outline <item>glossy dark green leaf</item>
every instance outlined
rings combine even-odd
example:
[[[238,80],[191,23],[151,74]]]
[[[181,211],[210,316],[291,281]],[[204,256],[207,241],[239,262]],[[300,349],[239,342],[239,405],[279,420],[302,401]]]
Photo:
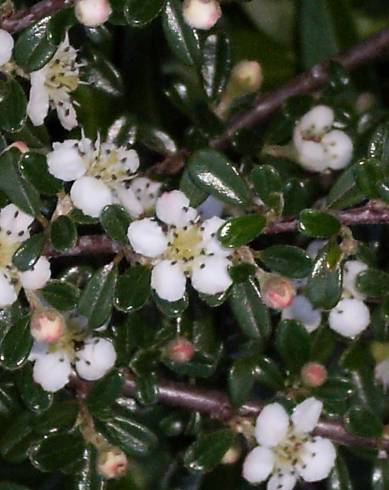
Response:
[[[142,27],[151,22],[154,18],[158,16],[164,6],[166,0],[144,0],[140,2],[137,0],[126,0],[125,13],[125,17],[128,24],[134,27]]]
[[[201,435],[186,451],[184,455],[184,465],[193,471],[200,471],[205,472],[210,471],[218,465],[227,451],[233,446],[235,439],[235,434],[232,430],[224,429]]]
[[[117,274],[117,270],[110,264],[96,272],[88,283],[81,296],[78,307],[79,313],[87,317],[89,321],[89,327],[94,328],[103,324],[108,318],[112,310],[113,297],[115,289]]]
[[[124,244],[128,244],[127,230],[131,222],[131,218],[126,210],[122,206],[114,204],[105,207],[100,217],[101,224],[108,235],[112,238]]]
[[[218,238],[223,245],[227,247],[239,247],[247,244],[255,239],[259,235],[266,225],[266,218],[258,214],[252,214],[250,215],[242,216],[234,218],[230,218],[218,231]]]
[[[384,179],[384,175],[383,170],[380,163],[377,159],[369,158],[371,159],[362,160],[357,163],[354,167],[356,182],[359,188],[367,197],[375,199],[380,197],[378,190],[378,184]]]
[[[30,318],[27,316],[17,321],[7,332],[3,338],[0,345],[0,365],[4,368],[10,370],[18,369],[26,362],[32,346],[32,338],[30,332]]]
[[[363,201],[365,198],[364,194],[360,191],[356,184],[354,172],[354,165],[351,165],[344,170],[337,179],[327,195],[328,208],[339,209],[350,207]]]
[[[359,274],[357,278],[357,286],[358,290],[365,294],[369,296],[376,297],[381,297],[389,294],[389,275],[387,272],[377,269],[371,268]]]
[[[240,283],[244,282],[248,280],[250,276],[254,275],[256,271],[256,267],[252,264],[243,262],[231,267],[230,266],[229,273],[234,283]]]
[[[309,359],[310,353],[310,339],[309,334],[305,328],[299,323],[293,320],[284,320],[277,327],[276,347],[280,355],[288,369],[293,372],[298,372]]]
[[[0,80],[0,129],[12,133],[21,129],[26,119],[26,114],[27,100],[22,87],[15,79],[10,79],[6,81]]]
[[[190,175],[189,170],[185,169],[182,175],[180,182],[180,190],[187,196],[190,201],[191,206],[196,207],[203,203],[208,197],[208,193],[195,184]]]
[[[138,128],[138,141],[141,141],[144,146],[153,151],[162,155],[167,156],[172,155],[178,151],[177,145],[170,134],[163,130],[157,127],[153,126],[149,124],[140,124]]]
[[[48,195],[55,195],[63,189],[62,182],[51,175],[48,170],[47,161],[45,155],[33,152],[29,152],[23,155],[20,165],[21,172],[32,184],[40,193]]]
[[[154,372],[150,372],[138,378],[137,382],[136,391],[135,395],[137,400],[143,405],[151,405],[156,403],[158,399],[158,392],[157,377]]]
[[[21,462],[27,458],[27,452],[33,440],[32,432],[33,432],[32,426],[33,414],[26,411],[19,414],[14,417],[3,430],[0,439],[0,452],[4,459],[14,462]]]
[[[141,265],[136,265],[132,267],[124,274],[119,277],[117,282],[114,299],[114,304],[117,309],[126,313],[130,313],[138,309],[142,308],[149,298],[151,293],[151,288],[150,284],[151,276],[151,272],[148,267]]]
[[[41,205],[39,195],[35,188],[27,181],[21,173],[19,166],[20,156],[20,151],[13,149],[0,155],[0,191],[4,192],[13,203],[27,213],[36,216],[39,214]]]
[[[389,486],[389,460],[385,459],[377,460],[374,464],[371,477],[372,486],[372,490],[386,490]]]
[[[98,219],[84,214],[81,210],[76,208],[77,209],[73,209],[69,216],[72,220],[78,224],[85,225],[94,225],[98,223]]]
[[[77,229],[75,224],[71,218],[67,216],[59,216],[56,220],[51,223],[50,228],[50,240],[55,250],[61,252],[65,252],[69,250],[74,247],[77,241]]]
[[[154,301],[159,310],[165,315],[170,318],[176,318],[180,316],[187,308],[189,304],[188,298],[186,294],[181,300],[172,302],[166,301],[160,298],[154,293]]]
[[[338,453],[335,465],[327,481],[327,490],[353,490],[354,488],[352,481],[350,477],[349,471],[345,462],[341,455]]]
[[[372,158],[377,159],[382,163],[386,165],[389,163],[389,122],[385,121],[376,128],[372,134],[369,141],[368,148],[368,156]]]
[[[288,245],[274,245],[261,251],[260,260],[270,269],[288,277],[295,278],[304,278],[311,272],[312,266],[312,262],[306,252],[300,248]]]
[[[350,397],[353,388],[349,380],[345,378],[336,377],[329,377],[325,383],[321,387],[314,389],[314,394],[317,398],[330,401],[337,400],[344,400]]]
[[[97,450],[92,446],[87,446],[84,450],[79,471],[75,474],[72,486],[70,490],[106,490],[107,486],[107,481],[97,472]]]
[[[361,436],[370,437],[377,437],[381,435],[383,431],[383,424],[379,418],[371,411],[368,408],[360,406],[352,406],[348,412],[345,419],[346,423],[346,426],[351,432]]]
[[[254,167],[251,173],[251,179],[254,185],[255,190],[258,195],[265,204],[270,207],[273,207],[274,201],[274,194],[282,192],[282,183],[281,178],[278,171],[274,167],[270,165],[259,165]]]
[[[23,401],[27,407],[34,412],[41,412],[47,410],[51,405],[53,398],[53,394],[45,391],[42,387],[33,380],[32,371],[34,366],[30,363],[27,363],[22,369],[18,371],[17,378],[17,384],[19,392]]]
[[[213,33],[207,36],[202,47],[202,56],[201,71],[203,86],[206,93],[211,100],[217,100],[223,91],[227,83],[231,68],[231,54],[230,41],[224,33],[221,32],[217,34]]]
[[[58,280],[51,280],[41,291],[41,292],[46,301],[55,308],[61,311],[71,310],[76,307],[79,299],[79,289],[69,282],[62,281]]]
[[[163,27],[166,39],[172,52],[176,55],[179,60],[188,65],[196,65],[200,64],[201,54],[198,34],[184,20],[182,12],[182,3],[178,0],[168,0],[165,9],[163,16]]]
[[[109,411],[110,407],[121,394],[123,383],[123,377],[119,372],[115,370],[96,382],[93,387],[88,397],[87,404],[89,409],[93,415],[97,416],[102,413]]]
[[[312,209],[306,209],[301,212],[299,218],[299,230],[306,235],[315,238],[326,238],[337,233],[340,229],[340,222],[336,217],[324,212]]]
[[[262,301],[259,289],[255,282],[251,279],[243,283],[233,285],[229,300],[232,311],[239,325],[243,332],[247,337],[265,342],[270,334],[271,326],[269,311]]]
[[[255,382],[255,373],[257,362],[256,356],[252,357],[246,357],[236,360],[229,371],[228,384],[230,397],[235,406],[239,406],[246,402],[250,395],[250,393]]]
[[[33,422],[34,431],[40,434],[47,434],[55,432],[68,432],[72,430],[76,424],[80,409],[80,408],[77,402],[73,400],[69,400],[67,401],[60,401],[53,403],[49,409],[35,418]]]
[[[45,241],[45,236],[41,233],[32,236],[21,244],[14,254],[12,261],[15,266],[21,271],[26,271],[32,268],[38,260],[41,255],[42,255]]]
[[[195,152],[189,159],[189,173],[195,184],[205,191],[224,202],[234,205],[243,206],[248,204],[251,198],[249,190],[246,183],[235,168],[224,155],[214,150],[207,149]]]

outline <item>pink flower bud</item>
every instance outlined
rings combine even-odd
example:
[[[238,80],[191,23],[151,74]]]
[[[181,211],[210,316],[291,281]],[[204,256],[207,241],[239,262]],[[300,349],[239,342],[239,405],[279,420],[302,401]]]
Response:
[[[97,464],[98,471],[104,478],[109,479],[115,479],[123,477],[127,473],[128,467],[128,461],[127,457],[124,452],[117,448],[111,448],[113,449],[104,452],[100,454]]]
[[[262,297],[265,304],[271,308],[276,309],[283,309],[289,306],[292,302],[296,294],[294,286],[290,280],[284,277],[280,276],[271,276],[265,280],[261,287]]]
[[[15,148],[19,150],[23,154],[28,152],[29,151],[29,147],[27,145],[24,141],[16,141],[10,145],[9,148]]]
[[[244,94],[252,93],[258,91],[262,84],[263,80],[262,67],[258,62],[254,61],[243,60],[234,66],[231,75],[231,80],[237,87],[235,88]]]
[[[88,27],[96,27],[105,23],[109,18],[112,12],[112,9],[109,0],[77,0],[75,6],[75,14],[78,21],[82,24]]]
[[[301,377],[304,384],[309,387],[318,387],[325,383],[327,379],[327,372],[326,368],[322,364],[314,362],[309,362],[302,367],[301,373]]]
[[[208,30],[214,26],[222,14],[221,8],[219,2],[215,0],[185,0],[183,6],[183,15],[187,24],[196,29]]]
[[[193,343],[183,337],[178,337],[170,342],[167,347],[167,357],[172,361],[178,363],[185,363],[190,361],[193,357],[195,353],[195,349]]]
[[[31,320],[31,334],[38,342],[53,343],[58,341],[64,332],[65,324],[63,317],[57,312],[54,310],[46,309],[44,310],[38,310],[33,313]]]

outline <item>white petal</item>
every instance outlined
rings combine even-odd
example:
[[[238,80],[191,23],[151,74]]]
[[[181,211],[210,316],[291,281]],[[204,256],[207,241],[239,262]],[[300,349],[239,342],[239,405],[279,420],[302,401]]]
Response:
[[[364,295],[356,287],[356,283],[358,274],[368,269],[367,264],[361,261],[357,260],[349,260],[345,262],[343,270],[343,288],[350,294],[356,298],[363,299]]]
[[[75,110],[74,106],[69,96],[69,98],[61,101],[61,104],[55,104],[58,118],[63,128],[69,131],[73,129],[78,126],[77,114]]]
[[[103,183],[102,181],[90,176],[84,176],[77,180],[76,180],[71,189],[70,195],[73,202],[76,207],[82,210],[84,214],[94,217],[99,217],[104,207],[112,203],[112,193],[108,186]]]
[[[65,353],[58,351],[59,352],[48,353],[40,357],[35,361],[33,371],[33,378],[36,383],[40,384],[45,391],[52,392],[56,392],[65,386],[68,382],[71,371],[71,365]]]
[[[156,202],[161,190],[162,184],[159,182],[154,181],[145,177],[139,177],[131,181],[130,188],[132,189],[140,203],[143,208],[143,213],[149,213],[155,208]]]
[[[370,311],[363,301],[355,298],[343,299],[331,311],[328,319],[330,328],[332,329],[341,335],[347,337],[353,337],[359,334],[369,326],[370,322]]]
[[[206,219],[214,217],[219,217],[223,214],[224,204],[219,200],[212,196],[208,196],[208,198],[198,207],[198,211],[202,218]]]
[[[81,378],[90,381],[99,379],[105,375],[115,364],[117,356],[113,345],[109,340],[98,338],[90,338],[85,343],[84,347],[77,354],[79,359],[76,363],[76,369]]]
[[[334,113],[333,109],[327,106],[323,105],[319,105],[314,107],[304,115],[298,123],[298,127],[301,132],[307,132],[315,136],[320,136],[324,133],[328,132],[332,126],[334,121]]]
[[[290,306],[282,310],[282,319],[288,319],[295,320],[301,323],[306,329],[310,333],[317,329],[320,325],[322,316],[320,311],[314,308],[310,302],[305,296],[301,295],[297,295],[293,300]]]
[[[140,201],[134,192],[131,188],[127,188],[123,185],[119,185],[115,188],[118,198],[119,202],[126,208],[130,215],[134,218],[138,218],[144,213],[144,209]]]
[[[231,249],[222,246],[220,242],[217,237],[217,232],[226,221],[216,216],[215,216],[204,221],[201,227],[202,231],[202,246],[210,255],[210,253],[227,256],[231,253]]]
[[[267,485],[267,490],[292,490],[294,487],[297,481],[296,477],[289,473],[284,473],[280,474],[276,474],[271,477]]]
[[[228,269],[231,263],[227,258],[215,255],[216,256],[209,256],[199,257],[194,264],[191,276],[192,285],[198,292],[209,295],[213,295],[221,293],[227,290],[232,285],[232,280],[229,274]]]
[[[34,126],[39,126],[43,124],[49,109],[49,93],[45,85],[46,75],[46,70],[44,68],[38,71],[30,73],[31,86],[30,90],[29,101],[27,107],[27,113]]]
[[[47,355],[49,348],[49,344],[44,342],[42,342],[34,341],[33,345],[28,358],[29,361],[34,361],[38,359],[43,356]]]
[[[325,438],[315,437],[313,441],[310,441],[304,444],[301,450],[301,457],[303,465],[298,471],[300,475],[304,480],[309,482],[318,481],[327,478],[331,471],[335,463],[336,455],[336,451],[332,442]]]
[[[156,293],[161,299],[172,302],[180,300],[184,296],[186,288],[186,278],[184,272],[183,272],[179,263],[175,263],[168,260],[164,260],[160,262],[153,268],[151,278],[151,285],[154,290],[155,288]]]
[[[166,249],[168,240],[162,229],[157,222],[149,218],[144,218],[144,219],[132,222],[129,226],[128,231],[128,239],[135,252],[148,257],[156,257],[162,254]]]
[[[11,58],[14,45],[14,41],[12,36],[6,31],[2,29],[0,29],[0,66],[3,65],[8,62]]]
[[[307,433],[313,431],[317,424],[319,420],[323,405],[323,403],[315,398],[311,397],[298,404],[294,409],[291,418],[295,428],[298,433]]]
[[[45,257],[40,257],[31,270],[26,271],[20,273],[19,277],[22,285],[25,289],[29,289],[33,290],[42,288],[46,285],[49,280],[51,276],[50,261]]]
[[[17,207],[13,204],[9,204],[3,208],[0,212],[0,227],[2,232],[6,234],[7,239],[12,242],[18,242],[26,240],[30,236],[28,228],[32,223],[34,221],[34,217],[24,212]]]
[[[6,273],[5,269],[0,269],[0,308],[13,304],[17,298],[17,294],[14,287],[10,282],[10,279]]]
[[[289,423],[289,416],[283,406],[278,403],[273,403],[265,406],[258,417],[256,422],[255,435],[258,443],[268,447],[276,446],[287,434]]]
[[[327,164],[329,168],[336,170],[342,169],[350,163],[353,152],[353,143],[349,136],[345,132],[338,130],[333,130],[323,137],[322,144],[326,151],[328,159]]]
[[[162,221],[167,224],[174,225],[178,227],[182,227],[188,224],[197,217],[197,212],[195,209],[190,207],[190,203],[185,194],[180,191],[175,190],[173,191],[164,193],[156,200],[156,216]]]
[[[77,142],[70,145],[66,141],[62,144],[55,143],[53,146],[55,149],[47,155],[48,171],[55,177],[64,181],[72,181],[82,177],[87,170],[85,161],[74,146]],[[75,140],[69,140],[70,143]]]
[[[321,172],[326,169],[328,162],[328,158],[325,152],[322,144],[312,141],[303,141],[299,147],[296,147],[298,154],[298,162],[306,169],[315,172]]]
[[[243,466],[243,477],[248,481],[253,484],[262,482],[268,478],[272,471],[274,466],[275,458],[272,450],[268,448],[264,447],[257,447],[248,453],[245,459]]]

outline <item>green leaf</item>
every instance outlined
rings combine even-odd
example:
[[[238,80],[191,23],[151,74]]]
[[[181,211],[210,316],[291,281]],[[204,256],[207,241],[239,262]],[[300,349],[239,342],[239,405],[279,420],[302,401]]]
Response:
[[[106,490],[106,480],[101,476],[99,474],[97,470],[97,450],[93,446],[89,446],[84,449],[82,457],[82,464],[79,472],[77,472],[74,476],[73,486],[72,484],[71,490]]]
[[[337,233],[340,229],[340,222],[336,217],[324,212],[312,209],[305,209],[300,213],[299,220],[299,230],[307,236],[317,238],[327,238]]]
[[[27,455],[26,454],[33,440],[32,431],[33,431],[32,426],[33,415],[29,412],[23,412],[14,416],[2,432],[0,439],[0,452],[4,459],[14,462],[20,462],[26,459]]]
[[[385,122],[381,124],[375,129],[370,138],[367,152],[369,157],[376,159],[387,166],[389,163],[389,121],[385,121]]]
[[[151,272],[148,267],[141,265],[135,265],[128,270],[125,274],[119,277],[117,282],[114,299],[114,304],[117,309],[126,313],[130,313],[143,307],[150,297],[151,291],[150,281],[151,279]]]
[[[300,248],[288,245],[275,245],[263,250],[260,255],[260,259],[268,268],[281,274],[282,275],[293,278],[304,278],[311,272],[312,266],[312,262],[308,255]]]
[[[33,368],[32,364],[28,363],[17,373],[17,386],[22,399],[28,409],[34,412],[41,412],[47,410],[51,405],[53,398],[53,394],[45,391],[42,387],[33,380],[32,372]]]
[[[231,50],[229,38],[222,32],[217,34],[211,33],[205,40],[202,49],[202,58],[201,69],[202,81],[204,89],[209,98],[214,101],[217,101],[222,93],[227,83],[231,68]]]
[[[250,192],[245,182],[234,167],[223,154],[211,149],[206,149],[197,151],[190,157],[188,166],[190,175],[196,185],[197,185],[206,192],[226,203],[239,206],[243,206],[248,205],[251,197]]]
[[[76,226],[71,218],[67,216],[59,216],[56,220],[51,223],[50,228],[50,240],[55,250],[61,252],[66,252],[75,246],[77,241],[77,230]]]
[[[354,172],[354,165],[351,165],[344,170],[337,179],[329,192],[327,197],[328,207],[331,208],[340,209],[350,207],[363,201],[365,198],[364,194],[360,191],[356,184]]]
[[[381,197],[378,190],[378,184],[382,182],[384,178],[383,170],[379,161],[375,159],[372,158],[363,160],[354,165],[354,171],[356,179],[357,184],[360,190],[368,197],[373,199]]]
[[[255,381],[255,372],[257,364],[257,356],[252,357],[246,357],[236,360],[230,370],[228,379],[229,393],[233,404],[238,407],[242,405],[249,397]]]
[[[188,298],[186,294],[183,298],[177,301],[172,302],[164,300],[158,297],[155,293],[153,296],[155,304],[161,312],[165,315],[170,318],[176,318],[182,315],[182,314],[187,308],[189,304]]]
[[[155,18],[157,17],[163,8],[166,0],[126,0],[125,13],[125,18],[128,24],[134,27],[143,27],[149,23]]]
[[[49,304],[60,311],[64,311],[74,309],[77,305],[79,298],[79,291],[77,287],[70,283],[60,280],[51,280],[41,291],[42,295]]]
[[[184,455],[184,465],[192,471],[208,472],[215,468],[221,461],[226,452],[233,446],[235,439],[235,433],[231,430],[223,429],[206,434],[202,434],[186,451]]]
[[[124,244],[128,244],[127,230],[131,222],[131,218],[127,211],[121,206],[117,204],[113,204],[105,207],[100,217],[101,224],[108,235],[113,239],[119,242]]]
[[[260,340],[263,344],[269,336],[271,331],[271,325],[269,311],[262,301],[259,289],[255,282],[251,279],[243,283],[233,285],[229,300],[232,311],[242,330],[245,335],[250,338]]]
[[[33,425],[34,431],[40,434],[47,434],[57,432],[69,432],[75,427],[80,409],[78,402],[74,400],[69,400],[67,401],[60,401],[53,403],[47,411],[34,418]]]
[[[310,352],[310,338],[309,334],[301,324],[293,320],[284,320],[278,325],[277,329],[276,346],[279,353],[285,364],[290,371],[295,373],[299,372],[303,365],[309,360]]]
[[[267,164],[265,165],[259,165],[254,167],[251,173],[251,178],[256,192],[263,202],[268,206],[273,207],[274,195],[276,193],[280,193],[282,190],[282,183],[281,178],[279,172],[272,166]]]
[[[8,132],[13,133],[21,129],[26,119],[26,114],[27,100],[22,87],[15,79],[10,78],[6,81],[0,80],[0,129]]]
[[[256,267],[252,264],[243,262],[229,268],[229,273],[234,283],[241,283],[247,281],[250,277],[250,276],[254,275],[256,271]]]
[[[208,193],[202,189],[198,188],[200,187],[194,183],[189,172],[186,168],[182,174],[180,182],[180,190],[189,198],[191,207],[196,207],[203,203],[208,197]]]
[[[256,214],[252,214],[250,215],[242,216],[234,218],[230,218],[218,231],[218,238],[223,245],[227,247],[239,247],[253,241],[262,231],[266,224],[266,217]]]
[[[112,267],[112,264],[109,264],[96,272],[88,283],[83,292],[80,299],[78,309],[80,314],[86,316],[89,321],[89,327],[94,328],[100,326],[107,320],[111,313],[117,275],[117,269]]]
[[[20,168],[22,173],[31,184],[41,193],[47,195],[55,195],[63,189],[62,182],[51,175],[48,170],[47,161],[45,155],[33,152],[29,152],[24,154],[20,163]]]
[[[18,369],[26,362],[32,346],[32,338],[30,332],[30,318],[28,316],[20,319],[15,323],[17,324],[11,326],[3,338],[0,345],[0,365],[4,368],[10,370]]]
[[[358,406],[352,406],[346,415],[345,420],[347,429],[351,432],[360,436],[369,437],[380,437],[384,429],[383,424],[376,414],[371,411],[366,407]]]
[[[389,488],[389,461],[386,459],[380,459],[382,460],[377,459],[374,465],[371,477],[372,483],[372,490],[384,490]]]
[[[180,61],[188,65],[197,65],[200,63],[201,53],[198,34],[185,21],[182,14],[182,3],[178,0],[168,0],[165,9],[163,16],[163,27],[166,39],[171,50]]]
[[[363,293],[369,296],[374,297],[380,297],[388,295],[389,291],[389,274],[379,269],[370,268],[367,270],[362,272],[358,275],[356,285],[358,290]]]
[[[120,395],[123,385],[123,377],[119,372],[114,370],[110,373],[95,383],[87,399],[87,405],[91,413],[95,416],[109,412],[111,406]]]
[[[22,243],[16,251],[13,256],[12,261],[15,266],[21,271],[26,271],[32,268],[41,256],[43,252],[45,240],[45,237],[42,233],[34,235]]]
[[[352,388],[351,384],[349,380],[345,378],[336,377],[332,378],[330,377],[323,385],[318,388],[314,389],[314,394],[317,398],[331,402],[332,401],[341,401],[349,398],[352,392]]]
[[[353,486],[347,466],[344,460],[339,453],[338,453],[335,465],[327,481],[327,490],[353,490],[354,486]]]

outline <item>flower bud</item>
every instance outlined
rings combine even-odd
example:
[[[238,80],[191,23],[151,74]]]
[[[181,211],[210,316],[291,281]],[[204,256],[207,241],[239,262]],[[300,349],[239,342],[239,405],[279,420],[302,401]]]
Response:
[[[65,323],[63,318],[57,311],[49,309],[45,309],[43,310],[36,310],[33,314],[31,320],[31,334],[34,338],[36,340],[40,342],[50,343],[54,343],[58,341],[62,335],[65,329]]]
[[[264,303],[269,307],[275,309],[283,309],[289,306],[292,302],[296,294],[295,288],[293,284],[290,280],[286,278],[281,276],[271,275],[262,282],[261,289],[262,295]]]
[[[183,337],[179,337],[169,342],[167,349],[167,357],[172,361],[178,363],[185,363],[190,361],[193,357],[195,353],[195,349],[193,343]]]
[[[187,24],[196,29],[208,30],[214,26],[222,14],[221,8],[219,2],[215,0],[185,0],[183,6],[183,15]]]
[[[231,464],[235,464],[239,459],[241,455],[241,449],[237,446],[231,446],[224,455],[221,461],[221,464],[226,464],[224,465]]]
[[[28,152],[29,151],[29,147],[27,145],[24,141],[14,141],[9,147],[9,149],[13,148],[17,148],[16,149],[23,154]]]
[[[78,21],[82,24],[88,27],[96,27],[105,23],[109,18],[112,12],[112,9],[109,0],[77,0],[75,7],[75,14]]]
[[[100,475],[107,479],[115,479],[123,477],[126,473],[128,469],[128,461],[127,457],[124,452],[117,448],[113,448],[100,454],[97,464],[97,468]]]
[[[301,377],[304,384],[308,387],[318,387],[325,383],[327,379],[327,372],[326,368],[322,364],[315,362],[309,362],[302,367],[301,373]]]
[[[235,90],[240,92],[242,96],[243,95],[251,93],[258,91],[262,84],[263,80],[262,68],[260,64],[255,61],[243,60],[234,66],[231,75],[231,82],[236,87]]]

